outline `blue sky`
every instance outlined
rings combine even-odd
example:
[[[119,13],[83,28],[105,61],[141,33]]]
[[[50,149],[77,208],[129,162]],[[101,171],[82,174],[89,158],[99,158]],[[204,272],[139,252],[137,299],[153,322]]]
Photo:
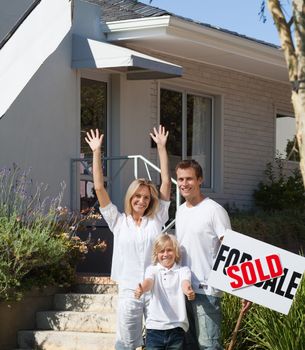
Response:
[[[267,8],[266,10],[267,20],[264,24],[259,15],[261,0],[153,0],[151,5],[179,15],[206,23],[243,34],[256,39],[279,45],[278,35],[272,19]],[[141,0],[139,1],[148,4],[149,4],[149,0]]]

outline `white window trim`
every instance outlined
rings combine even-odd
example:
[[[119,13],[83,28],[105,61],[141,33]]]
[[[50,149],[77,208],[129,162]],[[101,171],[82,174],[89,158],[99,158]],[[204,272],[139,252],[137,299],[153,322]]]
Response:
[[[277,116],[279,115],[283,115],[289,117],[291,117],[295,119],[295,113],[291,111],[286,111],[278,109],[275,109],[274,116],[274,143],[273,158],[276,159],[276,150],[277,152],[276,145],[276,140],[277,142],[276,135],[276,126]],[[285,159],[282,160],[289,164],[298,164],[298,162],[296,161]]]

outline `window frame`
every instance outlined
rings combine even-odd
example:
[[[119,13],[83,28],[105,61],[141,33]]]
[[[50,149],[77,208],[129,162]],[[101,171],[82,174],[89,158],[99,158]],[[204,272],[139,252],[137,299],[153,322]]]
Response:
[[[216,133],[215,124],[215,110],[216,96],[212,94],[206,93],[195,88],[188,87],[163,83],[159,84],[158,93],[158,120],[160,124],[161,118],[160,114],[161,104],[161,90],[164,89],[174,91],[182,94],[182,133],[181,137],[182,141],[182,159],[187,159],[187,96],[191,95],[211,99],[211,146],[211,156],[210,181],[210,186],[208,187],[202,185],[202,187],[205,191],[210,192],[215,191],[215,131]]]
[[[295,121],[295,115],[293,112],[289,112],[281,110],[275,110],[274,121],[274,159],[277,159],[277,120],[278,116],[290,117],[294,119]],[[287,159],[287,157],[283,158],[279,158],[286,162],[289,162],[293,164],[297,164],[298,162],[299,161]],[[296,136],[296,133],[295,134]]]

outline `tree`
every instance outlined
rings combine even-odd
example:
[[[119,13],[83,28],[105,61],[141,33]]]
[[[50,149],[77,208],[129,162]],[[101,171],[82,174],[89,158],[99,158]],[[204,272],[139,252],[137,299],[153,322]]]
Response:
[[[292,93],[291,97],[296,121],[296,136],[298,144],[300,159],[300,168],[302,175],[304,186],[305,184],[305,0],[291,0],[291,15],[288,19],[288,14],[284,11],[281,0],[262,0],[262,12],[264,12],[265,2],[266,1],[272,16],[280,38],[281,47],[283,51],[288,70],[289,80],[291,84]]]

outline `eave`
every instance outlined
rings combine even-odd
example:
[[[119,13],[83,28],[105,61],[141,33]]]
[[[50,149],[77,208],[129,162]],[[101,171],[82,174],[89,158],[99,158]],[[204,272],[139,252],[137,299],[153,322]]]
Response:
[[[119,21],[107,22],[105,26],[105,33],[108,41],[143,50],[148,49],[159,53],[183,58],[253,75],[266,79],[289,83],[287,69],[282,51],[274,45],[266,43],[242,36],[229,32],[172,16],[161,16],[159,17],[152,17]]]

